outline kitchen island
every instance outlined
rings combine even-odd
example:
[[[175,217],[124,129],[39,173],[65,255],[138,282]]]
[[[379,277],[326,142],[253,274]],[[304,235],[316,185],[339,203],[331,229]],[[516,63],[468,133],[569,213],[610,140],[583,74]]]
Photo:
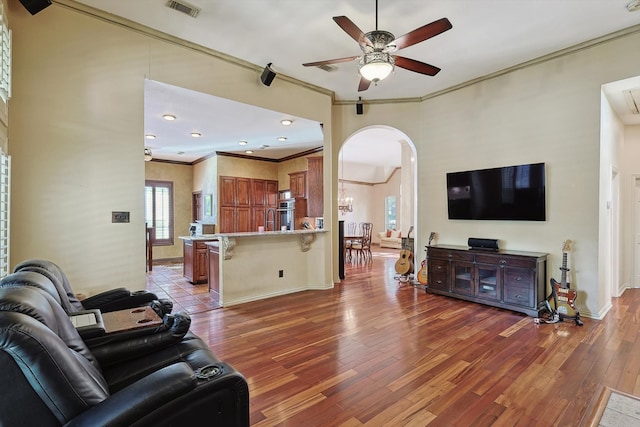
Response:
[[[318,289],[329,289],[333,287],[333,282],[327,279],[325,264],[325,252],[330,246],[330,234],[326,229],[310,230],[222,233],[213,235],[217,241],[207,241],[209,283],[212,293],[216,292],[221,306],[229,306],[305,290]]]
[[[203,234],[191,236],[178,236],[183,242],[183,275],[187,280],[193,284],[206,284],[208,280],[207,257],[207,249],[206,242],[216,241],[218,238],[211,234]]]

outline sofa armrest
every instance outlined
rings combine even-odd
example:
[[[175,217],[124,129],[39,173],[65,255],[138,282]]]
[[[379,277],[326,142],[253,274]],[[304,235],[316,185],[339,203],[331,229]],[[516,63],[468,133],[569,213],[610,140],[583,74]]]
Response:
[[[105,334],[105,327],[101,312],[99,309],[92,309],[88,310],[83,310],[68,314],[69,317],[82,339],[85,340],[92,338],[101,336]],[[87,316],[92,316],[93,322],[88,323],[83,320],[87,320]]]
[[[97,336],[91,339],[86,339],[85,342],[102,367],[108,366],[157,351],[181,341],[190,328],[191,318],[187,313],[166,314],[163,319],[163,324],[152,328],[144,328]]]
[[[194,372],[187,363],[180,362],[161,369],[143,378],[118,392],[82,413],[65,425],[70,426],[86,426],[131,425],[150,412],[196,388],[198,382]]]
[[[87,309],[98,308],[103,312],[107,312],[121,310],[150,304],[153,300],[157,300],[157,296],[153,293],[145,290],[141,290],[132,292],[124,288],[115,288],[87,298],[81,301],[83,307]]]

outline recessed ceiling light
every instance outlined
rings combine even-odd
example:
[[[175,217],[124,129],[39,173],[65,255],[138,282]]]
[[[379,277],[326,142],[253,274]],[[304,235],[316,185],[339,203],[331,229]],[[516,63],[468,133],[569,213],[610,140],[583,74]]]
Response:
[[[249,143],[246,141],[239,141],[239,145],[246,145]]]
[[[197,132],[192,132],[191,135],[192,137],[197,138],[201,137],[202,135],[201,133]]]
[[[293,122],[292,120],[288,119],[283,119],[285,120],[281,120],[281,124],[284,126],[288,126],[292,124]]]
[[[287,138],[285,137],[278,137],[277,140],[283,142],[287,140]]]
[[[176,116],[174,115],[169,114],[165,114],[162,116],[164,120],[171,121],[176,120]]]
[[[253,152],[253,150],[246,150],[245,153],[248,154],[252,154]]]
[[[155,139],[156,137],[156,135],[152,134],[146,134],[145,137],[147,139]]]

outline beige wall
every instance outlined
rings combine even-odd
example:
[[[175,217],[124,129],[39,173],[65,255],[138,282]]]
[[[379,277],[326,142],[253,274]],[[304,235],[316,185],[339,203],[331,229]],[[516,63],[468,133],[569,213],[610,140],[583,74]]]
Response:
[[[212,194],[212,216],[203,215],[203,222],[217,224],[218,212],[218,157],[214,156],[203,161],[197,163],[192,167],[193,175],[193,192],[201,191],[203,196],[203,203],[205,195]]]
[[[258,82],[259,67],[232,64],[193,49],[174,44],[101,21],[54,4],[44,13],[32,16],[14,1],[9,9],[14,42],[13,93],[9,123],[10,152],[13,156],[12,264],[26,257],[45,257],[61,263],[77,288],[88,291],[120,285],[144,286],[144,245],[141,189],[144,179],[143,152],[143,78],[147,78],[323,122],[325,131],[325,190],[326,227],[336,230],[337,159],[340,146],[352,133],[372,125],[391,126],[406,134],[417,150],[417,246],[425,245],[429,230],[438,232],[438,243],[464,244],[469,236],[499,238],[504,248],[550,252],[548,275],[557,277],[563,239],[576,241],[572,254],[579,307],[586,315],[601,316],[609,303],[601,287],[611,285],[603,272],[607,243],[600,233],[606,211],[601,198],[610,178],[600,172],[618,163],[624,175],[634,166],[621,164],[626,152],[608,151],[601,166],[600,140],[601,84],[638,75],[640,56],[631,54],[640,43],[640,34],[631,34],[418,102],[367,104],[364,115],[353,115],[353,105],[332,105],[329,96],[278,78],[269,89]],[[541,161],[547,164],[547,218],[546,222],[450,221],[446,216],[445,174],[450,171]],[[131,224],[110,224],[111,210],[131,210]],[[331,240],[332,260],[337,265],[337,233],[332,233]],[[322,271],[337,280],[337,272],[327,261]],[[630,234],[628,220],[621,230],[622,237]],[[195,182],[203,177],[202,166],[197,166]],[[627,205],[630,194],[622,194],[622,205]],[[628,236],[622,246],[628,248]]]
[[[600,217],[605,210],[600,200],[600,187],[608,187],[609,173],[600,175],[600,89],[602,84],[636,75],[640,69],[640,57],[628,55],[640,41],[640,33],[621,38],[484,81],[426,100],[419,104],[371,104],[364,116],[353,116],[350,106],[334,106],[333,143],[337,147],[354,132],[377,122],[394,127],[407,134],[417,147],[417,248],[426,245],[429,231],[438,232],[438,243],[465,245],[468,237],[500,238],[501,246],[508,249],[546,252],[550,254],[548,272],[551,277],[559,277],[562,243],[566,238],[576,242],[572,255],[574,284],[579,290],[579,307],[585,315],[601,317],[609,304],[601,287],[610,285],[601,265],[608,242],[602,241],[599,235]],[[445,178],[446,172],[533,162],[545,162],[547,166],[547,222],[453,221],[447,219]],[[614,154],[606,154],[613,164],[619,163]],[[630,230],[622,228],[621,237],[630,236]]]
[[[142,191],[145,177],[143,157],[143,91],[146,78],[322,122],[330,133],[331,98],[327,94],[298,86],[279,78],[268,88],[259,83],[260,67],[234,64],[200,51],[104,21],[55,3],[42,13],[32,16],[17,2],[10,2],[9,14],[13,35],[13,93],[9,123],[10,153],[13,157],[12,244],[12,266],[26,258],[40,257],[53,260],[62,266],[76,291],[89,294],[122,285],[138,290],[145,287],[145,247]],[[111,211],[130,211],[131,222],[127,224],[111,224]],[[328,247],[325,259],[319,259],[321,270],[328,277],[332,276]]]
[[[154,246],[153,251],[153,258],[156,260],[164,259],[181,258],[183,254],[182,240],[178,237],[189,235],[189,226],[192,221],[192,199],[193,177],[193,167],[189,165],[181,165],[151,161],[145,163],[145,179],[150,180],[169,181],[173,183],[173,193],[174,231],[173,236],[174,244],[170,246]]]

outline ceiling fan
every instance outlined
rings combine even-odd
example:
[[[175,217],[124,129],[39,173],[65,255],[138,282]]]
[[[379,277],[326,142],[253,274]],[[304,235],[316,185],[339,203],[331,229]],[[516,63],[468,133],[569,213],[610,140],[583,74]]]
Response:
[[[351,37],[357,42],[364,54],[360,56],[354,56],[307,63],[302,66],[318,66],[358,60],[361,78],[357,91],[367,90],[372,82],[376,83],[388,76],[396,66],[418,73],[433,76],[439,72],[440,68],[416,60],[392,54],[396,51],[408,47],[426,40],[452,28],[450,21],[445,17],[418,28],[398,38],[388,31],[378,30],[378,1],[376,0],[376,29],[364,34],[350,19],[345,16],[332,17],[334,21]]]

